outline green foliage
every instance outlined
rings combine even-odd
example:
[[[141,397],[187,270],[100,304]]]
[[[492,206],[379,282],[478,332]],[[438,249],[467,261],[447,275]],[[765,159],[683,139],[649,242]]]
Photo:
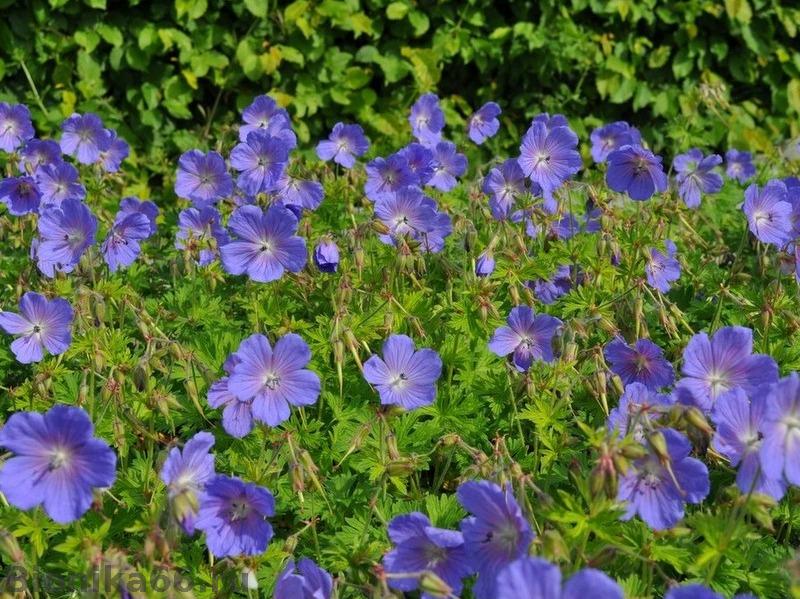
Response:
[[[303,217],[302,233],[311,243],[328,232],[336,235],[343,257],[338,274],[326,275],[309,269],[265,286],[223,273],[218,263],[202,270],[172,247],[179,202],[161,187],[152,189],[161,204],[160,231],[134,266],[111,276],[93,250],[70,276],[45,280],[27,258],[34,221],[0,215],[2,308],[11,310],[23,289],[71,298],[76,314],[74,341],[66,354],[29,367],[14,362],[8,335],[0,338],[0,374],[4,411],[45,410],[57,402],[85,406],[100,436],[111,441],[119,457],[118,480],[93,510],[74,526],[56,526],[40,511],[0,510],[0,527],[18,539],[24,556],[16,563],[61,577],[79,575],[96,562],[145,579],[185,577],[197,597],[213,596],[213,584],[231,584],[243,570],[252,570],[267,594],[288,556],[311,556],[338,578],[340,599],[379,596],[381,584],[373,567],[389,547],[385,525],[395,514],[423,510],[437,526],[456,527],[464,514],[453,493],[463,479],[486,478],[510,480],[538,532],[533,551],[558,564],[567,573],[592,564],[618,579],[629,597],[660,597],[672,580],[700,580],[727,594],[748,590],[768,599],[788,596],[787,571],[800,528],[796,488],[778,505],[762,496],[748,497],[735,490],[733,470],[701,441],[696,450],[712,471],[712,494],[674,529],[654,534],[641,520],[619,521],[622,510],[610,491],[596,488],[594,470],[607,442],[603,419],[619,398],[619,381],[608,377],[601,348],[617,332],[631,339],[649,336],[676,362],[692,333],[730,323],[753,327],[757,350],[772,354],[785,372],[800,366],[799,302],[793,277],[781,275],[776,251],[747,239],[735,256],[746,224],[739,208],[743,187],[730,181],[696,211],[687,210],[671,191],[645,204],[626,201],[604,188],[601,171],[591,169],[560,196],[576,212],[591,197],[602,212],[602,234],[580,234],[565,242],[549,237],[526,238],[522,226],[492,221],[473,176],[451,193],[434,195],[453,218],[454,230],[442,254],[404,256],[377,240],[362,194],[364,176],[360,169],[341,177],[329,167],[296,159],[290,169],[322,181],[327,196],[319,210]],[[215,432],[217,469],[267,487],[276,494],[275,538],[261,557],[210,562],[201,538],[181,535],[171,518],[166,491],[157,474],[168,451],[202,429]],[[280,428],[260,427],[242,440],[228,437],[204,397],[227,355],[254,331],[276,338],[289,331],[302,335],[312,350],[311,368],[323,379],[319,404],[296,410]],[[445,363],[435,405],[406,413],[381,409],[359,366],[392,332],[410,334],[420,346],[436,348]],[[538,363],[524,376],[487,350],[486,341],[518,300],[562,318],[566,324],[554,364]],[[669,236],[680,248],[683,276],[668,296],[650,290],[642,279],[647,250]],[[119,197],[145,187],[137,176],[103,176],[81,166],[83,179],[97,192],[89,201],[102,222],[110,223]],[[585,282],[552,306],[542,306],[524,285],[526,279],[546,277],[564,262],[580,265]],[[488,281],[472,274],[475,257],[493,238],[498,266]],[[759,180],[798,166],[765,158]],[[557,217],[536,213],[544,229]],[[610,257],[619,250],[622,261],[614,268]]]
[[[687,1],[575,0],[500,4],[488,1],[415,3],[404,0],[303,0],[276,4],[261,0],[177,0],[173,3],[132,0],[107,12],[105,0],[39,0],[23,4],[4,0],[6,18],[0,24],[0,79],[5,97],[35,103],[22,65],[26,67],[46,106],[60,106],[46,115],[53,125],[75,110],[100,112],[130,140],[157,158],[205,141],[212,122],[234,123],[236,112],[257,93],[269,92],[290,108],[301,142],[318,139],[338,120],[361,122],[381,144],[405,139],[405,112],[418,93],[435,89],[446,101],[449,123],[457,129],[484,100],[500,100],[512,135],[505,142],[513,147],[525,117],[543,110],[568,114],[581,135],[600,122],[623,118],[637,124],[657,148],[687,142],[719,148],[733,146],[765,150],[775,139],[800,134],[800,53],[797,42],[800,9],[793,2],[774,0]],[[696,118],[726,113],[730,119]]]

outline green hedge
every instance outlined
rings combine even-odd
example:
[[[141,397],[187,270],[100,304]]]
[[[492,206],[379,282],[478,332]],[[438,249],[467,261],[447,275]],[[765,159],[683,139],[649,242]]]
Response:
[[[270,92],[291,108],[302,142],[317,138],[337,120],[359,120],[373,137],[392,143],[408,136],[404,113],[421,91],[436,90],[446,101],[449,123],[457,126],[480,102],[498,98],[506,111],[506,127],[519,127],[525,117],[542,110],[567,113],[580,133],[599,122],[622,118],[634,121],[657,147],[692,141],[722,148],[733,145],[764,149],[774,141],[799,133],[800,93],[800,9],[795,1],[763,0],[583,0],[534,2],[371,0],[299,0],[289,4],[264,0],[193,0],[157,1],[57,0],[25,2],[0,0],[0,96],[34,104],[33,82],[45,105],[61,104],[60,114],[36,115],[39,126],[49,119],[53,125],[72,111],[98,110],[138,148],[152,148],[168,157],[220,124],[233,122],[235,112],[257,93]],[[518,138],[513,128],[507,142]]]

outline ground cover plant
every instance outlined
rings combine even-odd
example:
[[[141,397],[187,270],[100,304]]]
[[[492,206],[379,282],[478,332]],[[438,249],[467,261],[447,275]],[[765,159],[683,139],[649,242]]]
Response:
[[[406,133],[399,144],[368,139],[359,123],[333,121],[329,133],[303,151],[289,111],[268,95],[255,96],[237,122],[219,126],[176,159],[158,188],[125,169],[132,161],[128,142],[93,112],[68,114],[57,129],[35,128],[26,105],[0,103],[2,166],[0,227],[2,426],[0,541],[7,592],[67,597],[83,586],[108,596],[433,597],[519,598],[636,597],[786,597],[797,592],[800,461],[800,397],[797,278],[800,195],[796,142],[783,142],[762,155],[731,147],[722,156],[691,143],[656,154],[634,123],[608,122],[579,139],[566,115],[531,112],[513,140],[501,125],[503,98],[472,107],[463,127],[449,125],[436,94],[425,93],[409,109]]]

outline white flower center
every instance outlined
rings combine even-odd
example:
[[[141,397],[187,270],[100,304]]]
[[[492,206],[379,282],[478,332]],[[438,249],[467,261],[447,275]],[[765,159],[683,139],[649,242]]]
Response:
[[[405,373],[401,372],[393,378],[391,382],[390,381],[390,386],[397,390],[400,390],[406,387],[408,383],[408,378]]]
[[[277,373],[273,372],[268,372],[263,379],[263,385],[269,389],[273,390],[277,389],[280,383],[280,378]]]
[[[729,382],[725,373],[714,371],[709,373],[707,381],[709,385],[712,397],[715,397],[729,389]]]
[[[250,511],[250,507],[248,503],[244,501],[240,500],[235,500],[231,502],[230,509],[230,520],[234,522],[245,519],[248,515]]]
[[[61,468],[68,465],[70,456],[68,451],[65,449],[60,447],[52,450],[49,463],[49,470],[55,470]]]

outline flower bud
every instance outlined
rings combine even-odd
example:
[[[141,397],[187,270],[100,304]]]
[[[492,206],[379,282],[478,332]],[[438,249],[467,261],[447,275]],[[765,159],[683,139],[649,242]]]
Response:
[[[244,587],[249,590],[257,590],[259,587],[258,580],[254,571],[249,568],[245,568],[242,572],[242,582]]]
[[[298,542],[298,537],[295,535],[289,535],[284,542],[282,550],[286,553],[293,554],[296,549]]]
[[[496,263],[492,251],[486,250],[480,254],[476,261],[475,270],[476,276],[481,277],[487,277],[491,275],[495,269]]]
[[[620,377],[615,375],[611,378],[615,391],[621,396],[624,392],[624,386]]]
[[[187,490],[173,497],[171,503],[174,516],[177,521],[181,523],[193,518],[196,514],[199,508],[199,500],[195,493]]]
[[[630,468],[630,464],[627,458],[620,454],[615,454],[611,457],[616,471],[623,474]]]
[[[447,446],[454,446],[460,442],[460,436],[454,433],[450,433],[445,435],[441,439],[442,445]]]
[[[22,551],[16,538],[11,533],[4,529],[0,529],[0,552],[12,562],[16,563],[20,563],[24,561],[25,555]]]
[[[477,232],[474,226],[469,226],[466,231],[464,237],[464,244],[466,252],[470,252],[475,245],[477,238]]]
[[[654,452],[662,463],[667,463],[671,460],[665,438],[662,432],[656,431],[649,434],[647,438],[650,445]]]
[[[544,532],[543,536],[544,552],[553,559],[557,561],[566,560],[570,560],[570,550],[562,535],[557,531],[553,529],[549,529]]]
[[[305,484],[303,474],[303,470],[300,464],[294,463],[289,464],[290,476],[293,490],[297,493],[303,493],[305,490]]]
[[[617,551],[615,547],[610,546],[606,546],[588,560],[588,566],[594,568],[599,568],[608,564],[616,557]]]
[[[422,593],[438,599],[448,599],[453,597],[453,589],[435,573],[430,571],[425,571],[421,576],[419,582],[419,588]]]
[[[313,260],[318,269],[322,272],[327,273],[337,272],[340,259],[338,247],[330,237],[323,237],[315,248],[313,254]]]
[[[147,389],[149,381],[149,362],[146,360],[140,360],[133,372],[133,379],[136,389],[141,392]]]
[[[101,324],[105,322],[106,312],[106,307],[105,303],[103,299],[97,296],[93,304],[93,309],[92,314],[97,324]]]
[[[415,469],[415,464],[413,460],[407,459],[397,459],[399,460],[394,460],[388,463],[385,468],[386,472],[389,476],[405,477],[411,475]]]
[[[400,457],[400,453],[397,446],[397,442],[396,437],[392,432],[386,435],[385,439],[387,447],[387,452],[391,460],[398,460]]]
[[[578,350],[578,345],[574,341],[570,341],[565,344],[563,353],[562,354],[562,361],[569,363],[576,361]]]
[[[648,452],[646,448],[640,444],[636,443],[632,443],[626,445],[620,450],[623,456],[629,459],[638,459],[646,456]]]
[[[689,424],[707,435],[712,435],[714,431],[712,427],[711,427],[703,413],[696,407],[691,406],[686,409],[684,414],[686,419]]]
[[[334,360],[336,364],[342,364],[344,360],[344,344],[341,339],[336,339],[333,343],[333,352]]]
[[[362,273],[365,263],[365,255],[363,247],[359,246],[356,246],[353,251],[354,262],[356,266],[359,273]]]
[[[373,230],[377,233],[381,235],[385,235],[389,234],[390,230],[386,224],[381,221],[376,219],[371,222],[371,226]]]
[[[593,496],[597,496],[601,494],[605,486],[606,470],[598,465],[592,471],[590,475],[590,490]]]

